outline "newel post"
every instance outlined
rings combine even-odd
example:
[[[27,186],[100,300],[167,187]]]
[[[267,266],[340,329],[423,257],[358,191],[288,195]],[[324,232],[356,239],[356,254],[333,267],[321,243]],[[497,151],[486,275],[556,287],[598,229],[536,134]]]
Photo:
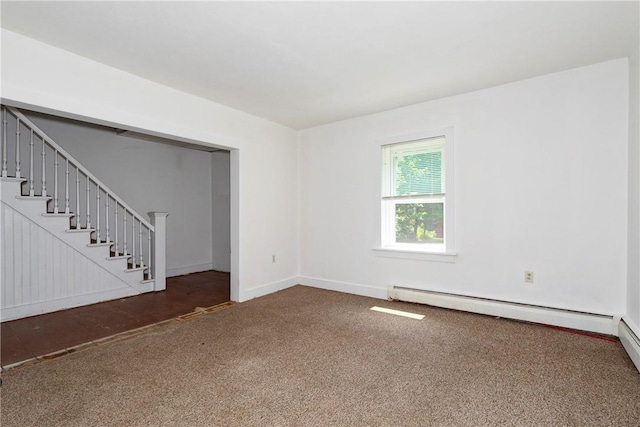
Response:
[[[153,276],[155,281],[154,286],[154,291],[166,290],[166,219],[169,213],[163,212],[149,212],[150,219],[151,223],[154,227],[154,236],[152,240],[152,256]]]

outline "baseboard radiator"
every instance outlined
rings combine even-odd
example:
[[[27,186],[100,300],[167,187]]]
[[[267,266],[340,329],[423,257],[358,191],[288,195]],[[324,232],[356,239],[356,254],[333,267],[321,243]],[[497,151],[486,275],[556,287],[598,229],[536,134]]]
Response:
[[[619,337],[620,341],[633,362],[640,373],[640,338],[627,324],[623,318],[619,324]]]
[[[619,317],[537,306],[483,298],[431,291],[393,285],[388,288],[388,298],[392,300],[424,304],[438,307],[458,310],[499,317],[557,326],[603,334],[618,336],[618,330]]]

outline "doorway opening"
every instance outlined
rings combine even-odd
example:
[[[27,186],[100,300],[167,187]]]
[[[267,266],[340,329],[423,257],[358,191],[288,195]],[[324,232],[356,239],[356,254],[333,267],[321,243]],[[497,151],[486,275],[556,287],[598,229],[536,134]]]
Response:
[[[236,275],[232,265],[232,220],[238,213],[230,204],[237,199],[232,193],[232,172],[237,175],[237,156],[230,148],[176,138],[138,129],[123,129],[119,125],[89,118],[73,119],[61,115],[40,113],[37,107],[30,111],[20,109],[27,117],[81,163],[143,217],[154,211],[168,212],[166,266],[167,278],[186,276],[196,273],[215,272],[226,274],[227,279],[221,291],[221,275],[216,275],[216,289],[212,291],[229,301],[239,291],[231,289]],[[192,276],[200,285],[204,285],[202,276]],[[27,134],[24,146],[29,146]]]

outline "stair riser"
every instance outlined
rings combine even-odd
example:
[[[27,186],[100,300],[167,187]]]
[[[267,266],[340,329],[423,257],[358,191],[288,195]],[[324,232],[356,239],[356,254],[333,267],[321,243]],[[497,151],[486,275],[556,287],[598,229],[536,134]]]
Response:
[[[47,216],[43,216],[42,224],[52,228],[53,229],[57,230],[62,229],[68,229],[70,225],[70,221],[68,217]]]
[[[62,229],[64,233],[63,239],[68,242],[74,245],[74,247],[84,245],[86,246],[90,241],[90,232],[67,232],[68,226],[67,229]],[[105,258],[108,254],[108,251],[105,251]],[[105,248],[100,248],[103,249]]]
[[[19,185],[15,185],[20,181],[15,180],[11,180],[3,181],[5,180],[3,177],[2,190],[2,199],[9,198],[9,197],[14,198],[21,195],[19,188]],[[6,186],[5,184],[6,181]]]
[[[19,199],[15,197],[6,197],[3,190],[2,200],[3,201],[27,216],[30,217],[34,215],[40,215],[45,212],[46,214],[47,204],[44,200],[34,199]]]

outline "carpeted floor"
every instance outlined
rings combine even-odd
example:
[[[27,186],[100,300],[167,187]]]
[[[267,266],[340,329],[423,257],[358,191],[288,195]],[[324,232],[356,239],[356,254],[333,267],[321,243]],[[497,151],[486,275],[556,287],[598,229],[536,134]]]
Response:
[[[3,372],[1,426],[269,426],[349,426],[501,425],[552,426],[564,425],[640,426],[640,376],[620,344],[540,326],[411,304],[396,303],[299,286],[185,321],[174,321],[147,330],[144,334]],[[368,310],[373,304],[427,315],[421,321]]]

